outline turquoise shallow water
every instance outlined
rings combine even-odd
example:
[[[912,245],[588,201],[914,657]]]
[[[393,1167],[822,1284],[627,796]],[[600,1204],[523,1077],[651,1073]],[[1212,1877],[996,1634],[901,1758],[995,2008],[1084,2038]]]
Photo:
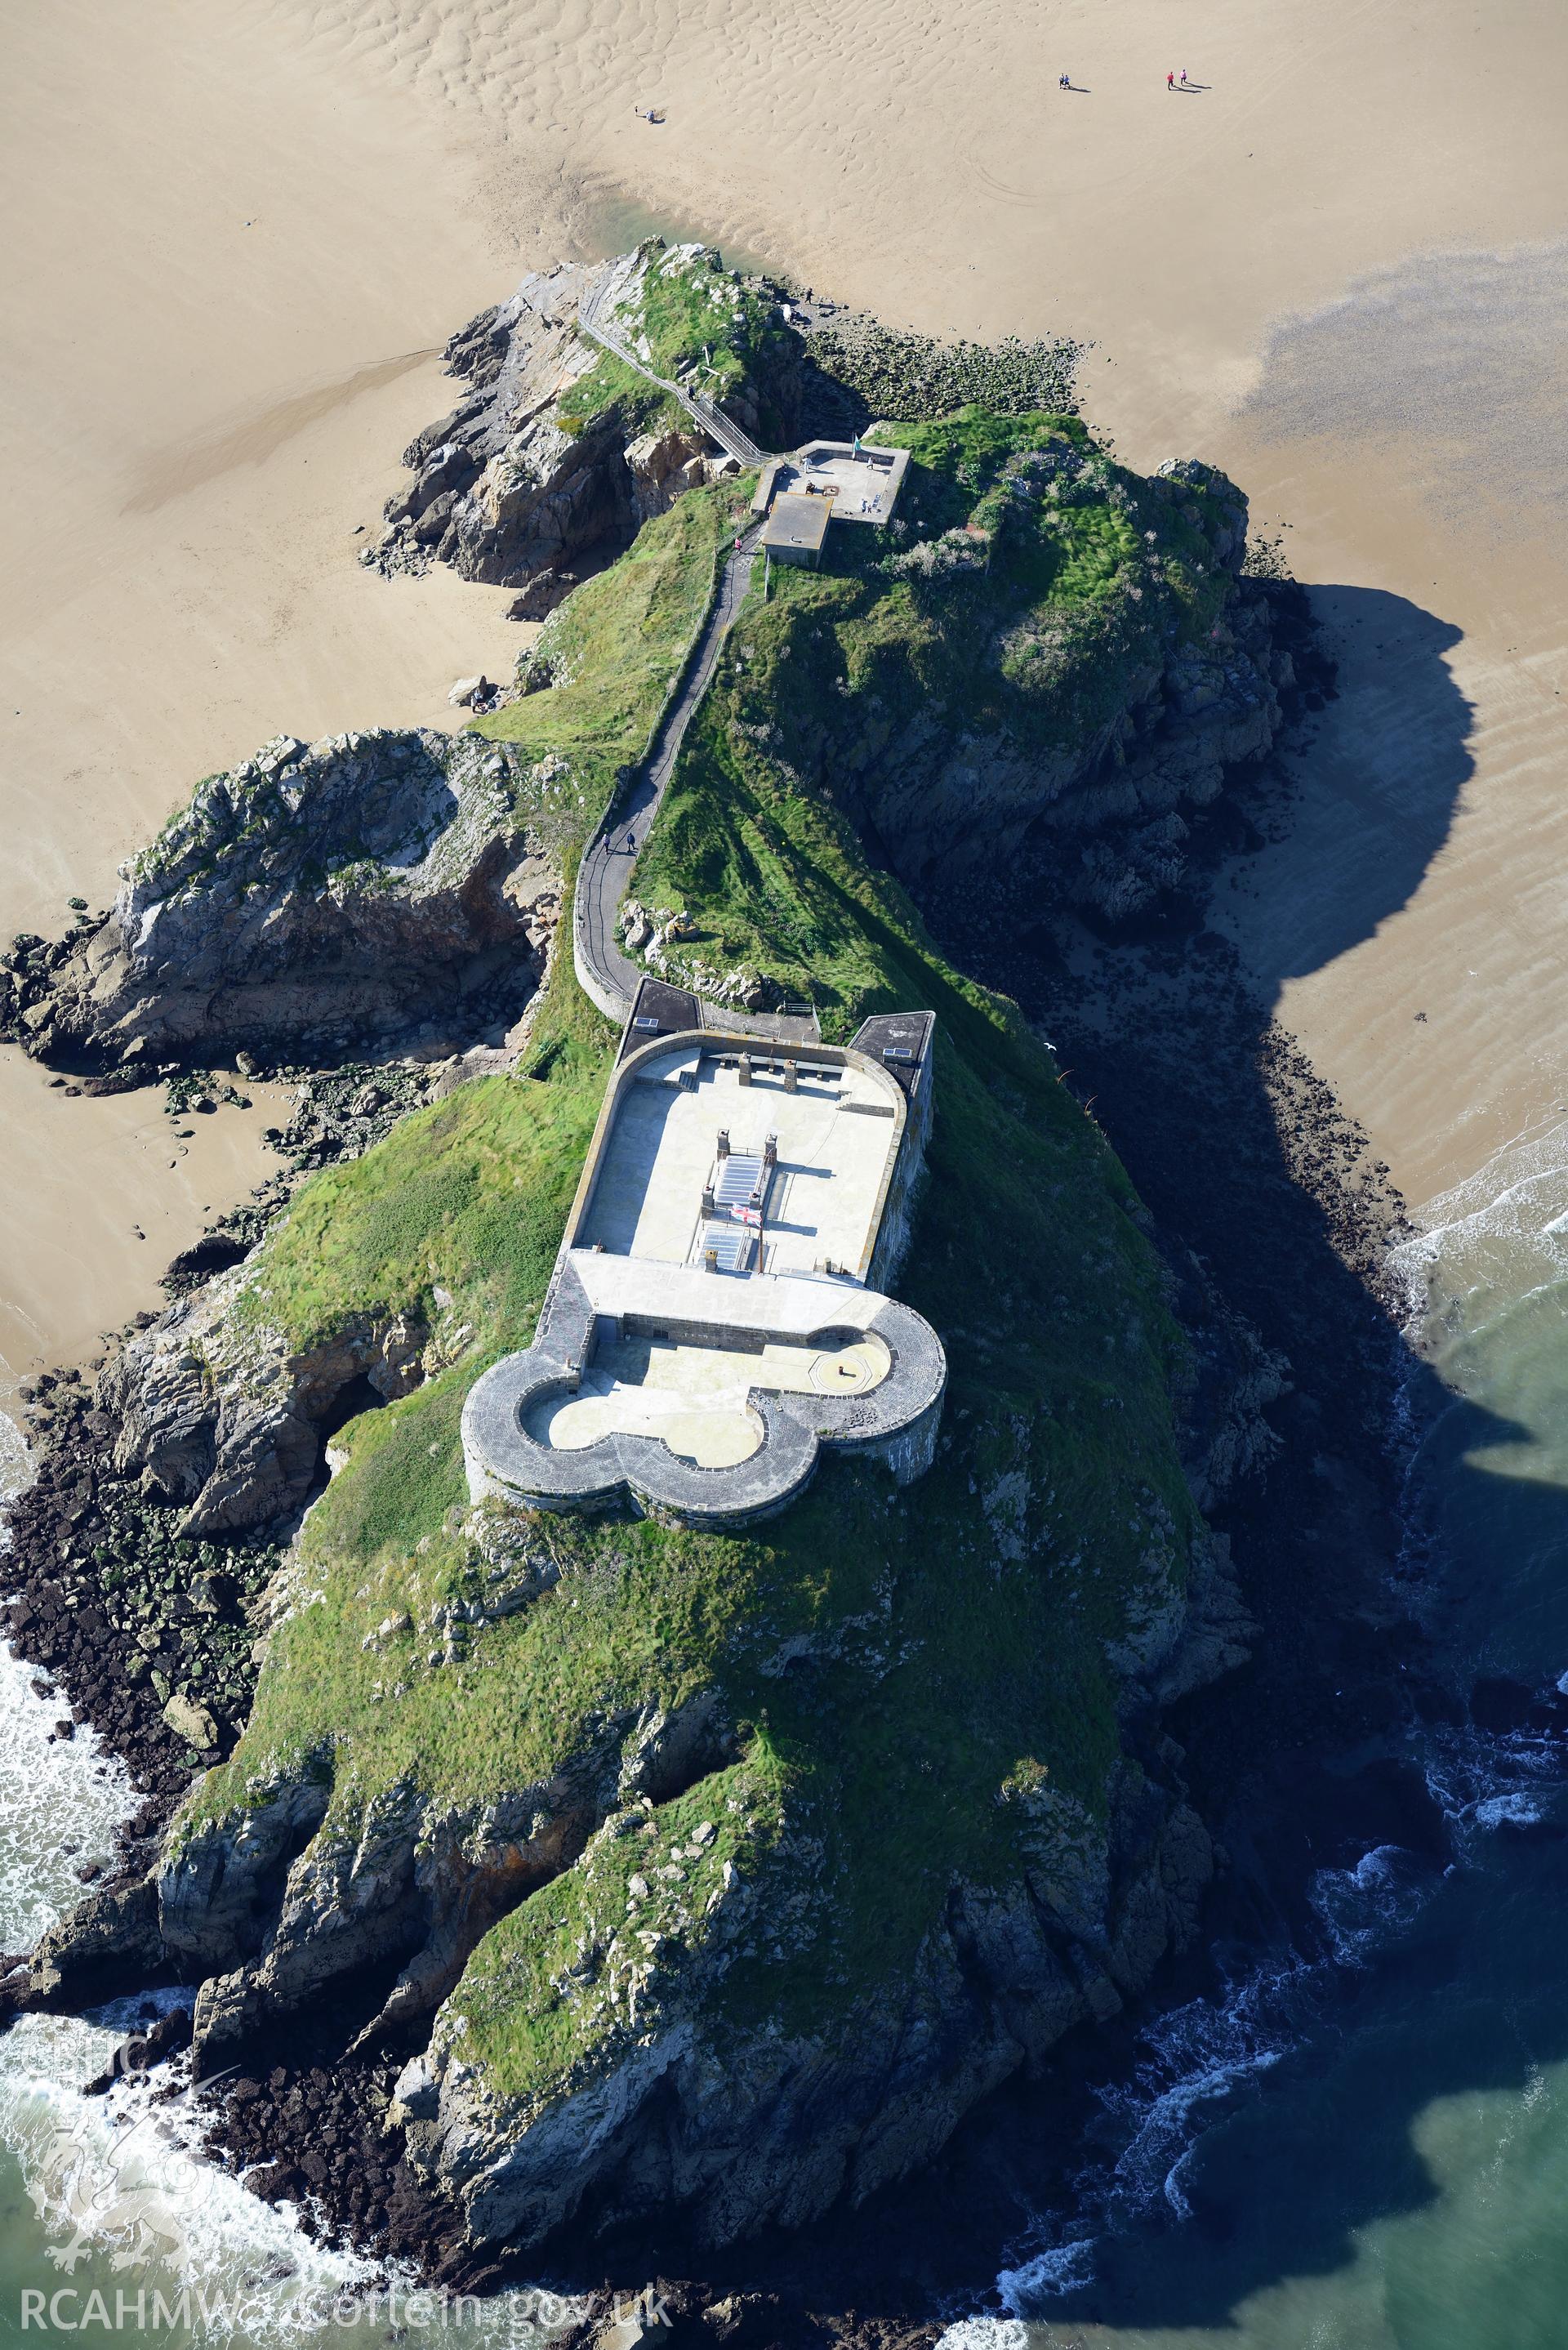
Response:
[[[1314,1889],[1324,1948],[1313,1960],[1240,1975],[1228,2001],[1195,2002],[1148,2034],[1141,2079],[1104,2097],[1116,2167],[1085,2175],[1086,2208],[1045,2215],[998,2282],[1004,2309],[953,2326],[943,2350],[1552,2350],[1568,2340],[1568,1759],[1555,1739],[1528,1728],[1486,1732],[1467,1723],[1424,1732],[1417,1758],[1446,1819],[1453,1858],[1444,1873],[1392,1846],[1370,1851],[1355,1869],[1324,1872]],[[1413,1453],[1409,1492],[1424,1613],[1449,1679],[1462,1689],[1480,1672],[1549,1685],[1568,1663],[1568,1120],[1524,1135],[1459,1191],[1431,1203],[1404,1261],[1424,1354],[1451,1389]]]

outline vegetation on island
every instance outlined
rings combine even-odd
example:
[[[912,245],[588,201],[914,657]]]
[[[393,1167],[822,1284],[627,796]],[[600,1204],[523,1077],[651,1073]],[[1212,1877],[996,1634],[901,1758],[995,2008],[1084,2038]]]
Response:
[[[565,858],[573,858],[598,820],[627,769],[643,754],[710,606],[719,550],[735,527],[737,494],[728,487],[692,490],[646,526],[613,567],[585,580],[554,613],[519,665],[524,693],[483,721],[485,734],[512,745],[528,764],[526,817],[544,845]]]
[[[524,1076],[484,1079],[402,1120],[382,1144],[305,1185],[257,1257],[243,1310],[309,1346],[357,1316],[442,1318],[455,1357],[415,1393],[354,1421],[333,1440],[341,1463],[300,1536],[300,1604],[278,1625],[239,1748],[193,1791],[183,1825],[228,1814],[302,1769],[330,1776],[327,1835],[352,1836],[371,1798],[399,1785],[460,1813],[548,1775],[622,1719],[716,1692],[734,1759],[672,1803],[604,1829],[576,1865],[491,1929],[449,2002],[495,2087],[533,2098],[623,2045],[630,1967],[644,2007],[701,1960],[703,1908],[689,1881],[652,1961],[631,1943],[626,1886],[641,1855],[684,1848],[693,1879],[731,1863],[773,1890],[711,2000],[713,2014],[826,2026],[907,1975],[956,1877],[1002,1887],[1103,1814],[1116,1740],[1115,1651],[1181,1595],[1196,1524],[1172,1427],[1182,1347],[1127,1178],[1015,1009],[948,964],[902,889],[869,859],[815,750],[845,709],[914,691],[976,723],[1065,725],[1109,689],[1095,664],[1139,659],[1145,628],[1199,629],[1219,595],[1199,533],[1098,452],[1075,419],[970,412],[917,432],[902,535],[836,534],[834,568],[784,576],[743,608],[644,857],[648,875],[817,1001],[836,1034],[878,1008],[934,1007],[939,1022],[936,1125],[903,1292],[942,1336],[951,1379],[936,1466],[906,1492],[877,1467],[829,1461],[798,1505],[749,1534],[699,1533],[649,1522],[468,1511],[457,1425],[464,1393],[483,1367],[531,1337],[615,1041],[558,952],[535,1019]],[[649,739],[705,608],[728,509],[718,490],[687,497],[551,619],[532,658],[556,680],[483,723],[556,771],[562,838],[574,847]],[[1041,667],[1028,649],[980,674],[973,650],[1005,611],[1095,650]],[[536,1572],[538,1596],[497,1618],[482,1603],[519,1548]],[[985,559],[964,576],[914,556],[971,533]],[[590,1981],[571,1972],[586,1938],[603,1956]]]
[[[862,779],[918,708],[926,746],[1004,744],[1042,754],[1094,739],[1171,650],[1205,643],[1233,588],[1203,525],[1216,496],[1204,484],[1141,478],[1109,459],[1074,416],[1003,415],[971,406],[940,422],[883,429],[881,437],[913,452],[898,516],[888,533],[846,526],[834,532],[823,568],[775,567],[769,601],[754,599],[735,629],[722,671],[694,723],[657,828],[638,865],[637,889],[644,902],[686,910],[707,958],[762,969],[785,995],[814,1001],[828,1035],[846,1036],[871,1007],[879,977],[852,896],[866,857],[857,830]]]
[[[761,392],[764,436],[784,438],[783,424],[771,409],[767,387],[792,354],[791,339],[773,297],[726,270],[713,248],[679,244],[664,252],[653,247],[631,297],[618,307],[613,323],[618,335],[643,357],[654,373],[720,405],[747,385]],[[624,427],[638,430],[666,422],[689,430],[690,419],[679,402],[608,351],[599,349],[593,364],[556,402],[557,421],[570,432],[613,409]]]

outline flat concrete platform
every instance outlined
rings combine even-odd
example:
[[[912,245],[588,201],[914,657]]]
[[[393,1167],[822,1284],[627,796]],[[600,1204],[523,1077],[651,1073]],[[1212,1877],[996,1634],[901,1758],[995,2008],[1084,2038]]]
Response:
[[[826,496],[782,493],[774,501],[759,542],[764,553],[785,556],[819,555],[836,501]]]
[[[881,1301],[879,1295],[853,1281],[794,1274],[710,1273],[699,1266],[670,1266],[650,1260],[614,1256],[590,1249],[570,1251],[566,1260],[596,1318],[626,1317],[682,1328],[724,1328],[744,1338],[774,1336],[785,1343],[799,1343],[827,1328],[867,1329]]]
[[[816,441],[790,456],[778,459],[763,472],[753,502],[753,511],[764,515],[783,501],[828,499],[833,520],[884,525],[892,518],[909,461],[908,451]]]
[[[738,1067],[686,1048],[650,1057],[619,1103],[576,1246],[673,1265],[701,1263],[702,1190],[714,1176],[721,1129],[727,1129],[732,1153],[761,1153],[768,1135],[777,1136],[776,1165],[764,1199],[761,1273],[811,1272],[828,1263],[859,1265],[872,1234],[884,1180],[899,1139],[885,1079],[857,1068],[803,1070],[791,1092],[782,1073],[753,1060],[751,1084],[742,1087]]]

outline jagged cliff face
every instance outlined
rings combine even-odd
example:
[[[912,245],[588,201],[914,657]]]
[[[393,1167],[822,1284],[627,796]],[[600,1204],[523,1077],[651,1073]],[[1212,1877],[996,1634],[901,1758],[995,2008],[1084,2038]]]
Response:
[[[237,1532],[295,1516],[307,1495],[320,1464],[324,1430],[341,1397],[359,1381],[385,1401],[410,1390],[439,1361],[440,1347],[424,1319],[356,1317],[318,1346],[296,1350],[274,1328],[242,1316],[235,1305],[257,1277],[255,1265],[242,1263],[182,1300],[115,1353],[99,1382],[99,1403],[115,1425],[114,1462],[120,1473],[138,1473],[147,1492],[187,1506],[181,1531],[190,1537]]]
[[[1228,768],[1264,757],[1282,723],[1279,693],[1293,681],[1290,654],[1276,649],[1267,588],[1240,577],[1246,546],[1247,501],[1221,473],[1194,461],[1173,461],[1147,480],[1124,473],[1094,447],[1064,436],[1044,448],[1020,448],[966,493],[974,515],[941,530],[943,501],[917,476],[898,548],[879,566],[879,610],[838,627],[838,645],[804,631],[790,660],[816,672],[805,692],[781,695],[781,707],[826,713],[782,730],[790,748],[875,836],[902,878],[917,889],[965,870],[978,877],[1031,840],[1060,872],[1062,895],[1122,918],[1182,881],[1189,818],[1220,797]],[[1056,585],[1078,555],[1071,533],[1075,515],[1101,533],[1092,553],[1106,573],[1075,604]],[[1058,536],[1069,552],[1043,596],[1040,557]]]
[[[824,2027],[807,2018],[756,2017],[735,1990],[759,1964],[808,1950],[815,1921],[798,1888],[822,1856],[812,1821],[771,1815],[761,1835],[741,1776],[658,1811],[628,1806],[610,1814],[582,1854],[555,1922],[553,1996],[573,2017],[567,2044],[512,2067],[485,2061],[501,2003],[520,1986],[503,1929],[443,2007],[429,2050],[405,2067],[397,2092],[413,2162],[462,2202],[473,2239],[538,2245],[569,2224],[609,2225],[694,2207],[700,2236],[713,2243],[815,2218],[842,2195],[856,2202],[931,2157],[973,2102],[1083,2022],[1108,2018],[1146,1984],[1162,1956],[1189,1939],[1213,1858],[1200,1821],[1136,1773],[1116,1773],[1106,1819],[1038,1817],[1031,1867],[1006,1887],[955,1880],[940,1924],[924,1939],[909,1973]]]
[[[100,927],[78,937],[19,1014],[23,1042],[49,1058],[85,1054],[119,1066],[228,1056],[238,1045],[286,1057],[345,1047],[352,1037],[385,1038],[434,1014],[450,1024],[456,1007],[504,1003],[515,1015],[535,985],[560,897],[560,882],[519,812],[527,775],[512,751],[469,737],[373,729],[310,745],[282,736],[234,770],[208,778],[152,845],[126,865],[113,910]]]
[[[799,359],[773,303],[747,291],[708,247],[667,247],[654,238],[629,255],[599,265],[566,265],[525,277],[510,299],[483,314],[451,338],[445,355],[451,372],[468,386],[463,399],[414,439],[403,457],[415,478],[388,503],[384,539],[363,559],[387,572],[446,562],[465,577],[517,588],[516,618],[542,618],[570,590],[580,565],[627,545],[644,521],[666,510],[682,492],[739,470],[678,408],[577,330],[580,307],[609,291],[615,327],[660,375],[720,398],[743,426],[757,428],[763,395],[782,392]]]

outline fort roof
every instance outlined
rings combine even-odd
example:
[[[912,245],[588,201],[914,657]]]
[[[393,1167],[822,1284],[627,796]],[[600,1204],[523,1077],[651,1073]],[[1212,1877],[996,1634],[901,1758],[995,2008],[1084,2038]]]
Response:
[[[475,1384],[463,1411],[463,1441],[471,1488],[557,1509],[602,1507],[628,1491],[638,1504],[694,1523],[737,1525],[784,1505],[809,1482],[824,1441],[877,1455],[902,1479],[929,1466],[945,1388],[945,1355],[924,1319],[872,1284],[891,1278],[908,1232],[909,1200],[929,1131],[930,1014],[883,1015],[846,1047],[702,1030],[662,1031],[658,1014],[679,1014],[680,991],[640,992],[591,1143],[534,1345],[494,1367]]]
[[[761,546],[769,553],[788,550],[819,551],[823,546],[835,503],[829,497],[807,494],[784,494],[774,499],[761,537]]]
[[[769,463],[760,478],[752,510],[759,514],[772,514],[787,499],[823,497],[830,504],[832,519],[883,526],[891,520],[910,460],[908,450],[876,447],[868,443],[818,441]]]

